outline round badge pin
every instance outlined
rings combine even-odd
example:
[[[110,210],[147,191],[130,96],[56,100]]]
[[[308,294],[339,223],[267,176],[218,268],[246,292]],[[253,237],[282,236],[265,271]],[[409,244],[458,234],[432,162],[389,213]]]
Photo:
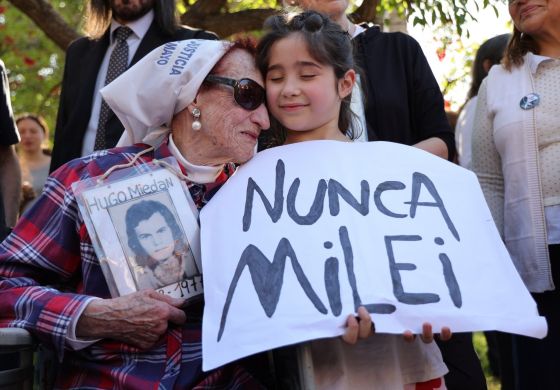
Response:
[[[536,93],[530,93],[521,99],[519,104],[521,109],[525,110],[529,110],[535,108],[540,102],[540,96]]]

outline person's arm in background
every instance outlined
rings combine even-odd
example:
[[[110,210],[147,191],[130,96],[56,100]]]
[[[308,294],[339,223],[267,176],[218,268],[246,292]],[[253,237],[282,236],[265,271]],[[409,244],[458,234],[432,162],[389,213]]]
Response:
[[[418,131],[417,137],[420,141],[414,144],[414,146],[446,159],[452,161],[455,155],[455,146],[454,133],[449,124],[444,107],[444,100],[438,84],[432,72],[428,62],[419,44],[413,38],[409,38],[411,45],[410,49],[411,51],[413,64],[414,102],[415,107],[412,108]]]
[[[5,216],[5,222],[7,227],[12,227],[16,224],[20,201],[21,189],[21,172],[18,158],[13,145],[9,146],[2,146],[0,148],[0,186],[2,197]]]
[[[448,160],[449,155],[448,148],[447,144],[439,137],[433,137],[428,139],[421,141],[413,145],[413,146],[421,149]]]

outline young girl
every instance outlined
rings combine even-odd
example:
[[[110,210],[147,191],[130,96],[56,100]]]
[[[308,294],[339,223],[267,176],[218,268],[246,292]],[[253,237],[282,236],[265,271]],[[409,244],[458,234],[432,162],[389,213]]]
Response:
[[[355,127],[354,115],[350,107],[352,90],[356,77],[353,66],[351,39],[338,25],[319,13],[309,11],[290,17],[277,15],[267,21],[269,31],[258,45],[257,63],[265,78],[268,108],[271,115],[271,131],[274,145],[278,145],[313,140],[336,140],[349,143],[362,130]],[[436,344],[432,342],[431,328],[425,323],[423,342],[419,338],[413,339],[410,334],[404,336],[376,334],[353,345],[357,338],[349,339],[347,331],[343,339],[325,339],[311,342],[310,346],[313,363],[315,384],[318,389],[373,389],[441,389],[445,387],[442,377],[447,371]],[[349,317],[348,328],[356,327],[353,318]],[[360,319],[364,309],[359,308]]]

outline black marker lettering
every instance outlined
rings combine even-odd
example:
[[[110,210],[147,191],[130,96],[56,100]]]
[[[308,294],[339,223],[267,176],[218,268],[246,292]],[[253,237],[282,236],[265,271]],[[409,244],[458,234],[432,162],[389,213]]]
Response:
[[[378,185],[374,193],[374,202],[378,210],[382,213],[390,217],[397,218],[404,218],[408,215],[404,214],[398,214],[391,211],[385,207],[381,199],[381,196],[383,192],[391,190],[402,190],[407,187],[401,182],[395,181],[387,181]]]
[[[218,338],[219,343],[224,330],[229,309],[238,282],[246,266],[249,270],[252,281],[262,307],[269,318],[273,315],[277,306],[282,288],[286,258],[290,257],[293,270],[303,290],[318,311],[323,314],[327,314],[327,310],[313,289],[302,268],[290,243],[286,238],[282,238],[279,243],[272,262],[254,245],[248,245],[243,252],[229,287],[228,292],[222,313]]]
[[[254,194],[255,190],[259,194],[267,212],[273,222],[276,223],[280,218],[282,214],[284,200],[283,191],[285,172],[285,167],[283,161],[279,159],[276,166],[276,180],[275,191],[274,206],[273,208],[261,189],[252,178],[249,178],[247,186],[245,209],[243,219],[243,231],[246,232],[250,229]]]
[[[363,179],[361,182],[361,202],[357,201],[350,191],[346,189],[343,185],[334,179],[330,179],[328,183],[329,209],[332,216],[336,216],[340,213],[339,197],[345,200],[348,204],[362,215],[365,216],[369,213],[369,198],[370,192],[369,183]]]
[[[314,200],[307,215],[303,216],[299,215],[295,207],[296,198],[300,182],[300,178],[296,178],[290,187],[287,198],[287,210],[288,214],[292,219],[295,222],[300,225],[312,225],[320,218],[323,212],[324,200],[327,187],[326,181],[322,179],[318,182],[317,189]]]
[[[415,217],[417,207],[419,206],[438,207],[449,229],[458,242],[460,238],[458,233],[445,208],[443,201],[439,195],[435,186],[431,180],[425,175],[418,172],[414,172],[413,177],[411,202],[404,202],[411,205],[410,210],[411,219]],[[418,202],[422,184],[426,188],[435,201],[436,202]]]
[[[413,305],[439,302],[440,298],[437,294],[429,293],[408,293],[404,291],[400,274],[401,271],[411,271],[416,269],[416,265],[411,263],[397,263],[395,260],[393,248],[393,242],[396,241],[408,242],[413,241],[418,241],[422,239],[420,236],[400,235],[398,236],[385,236],[385,243],[389,259],[390,271],[392,279],[394,294],[398,301],[407,304],[415,304]]]

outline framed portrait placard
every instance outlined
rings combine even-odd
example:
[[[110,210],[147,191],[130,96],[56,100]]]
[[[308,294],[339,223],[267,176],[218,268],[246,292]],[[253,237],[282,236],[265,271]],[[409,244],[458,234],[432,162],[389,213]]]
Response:
[[[79,207],[112,296],[116,297],[151,288],[163,294],[179,298],[191,298],[200,297],[203,291],[202,272],[200,256],[200,231],[198,221],[198,212],[186,185],[173,171],[153,163],[144,163],[131,167],[117,170],[106,177],[97,177],[74,183],[73,188]],[[170,158],[162,161],[177,168],[175,160]]]

